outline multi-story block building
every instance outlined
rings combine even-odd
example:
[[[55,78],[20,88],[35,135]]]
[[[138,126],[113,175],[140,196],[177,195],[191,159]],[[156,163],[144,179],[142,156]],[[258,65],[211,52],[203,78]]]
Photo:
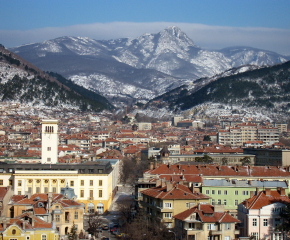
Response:
[[[263,148],[262,148],[244,148],[244,154],[250,154],[255,156],[255,165],[258,166],[289,166],[290,164],[290,150],[286,149]]]
[[[165,224],[169,228],[174,227],[174,221],[173,216],[182,212],[189,208],[191,206],[193,206],[201,202],[204,203],[208,203],[209,197],[201,193],[193,191],[193,189],[183,185],[174,183],[173,184],[159,180],[155,187],[147,189],[142,191],[143,199],[140,203],[145,210],[149,217],[156,219],[161,223]]]
[[[284,189],[287,195],[289,191],[288,185],[288,181],[277,181],[246,180],[247,179],[242,180],[232,179],[233,180],[225,179],[204,179],[201,185],[201,192],[211,197],[211,203],[212,205],[216,204],[220,205],[224,205],[225,210],[227,210],[232,216],[237,217],[237,209],[238,205],[246,199],[252,196],[261,189],[269,188],[270,189],[275,190],[278,188]]]
[[[263,141],[263,144],[269,146],[277,142],[279,142],[279,132],[278,128],[270,128],[262,127],[260,126],[257,130],[257,140],[259,141]]]

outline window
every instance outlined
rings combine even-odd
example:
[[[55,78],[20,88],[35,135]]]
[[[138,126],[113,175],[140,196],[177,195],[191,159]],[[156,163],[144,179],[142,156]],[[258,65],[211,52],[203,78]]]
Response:
[[[40,187],[36,187],[36,193],[40,193]]]
[[[188,223],[188,228],[190,229],[194,229],[195,227],[194,223]]]
[[[21,187],[22,185],[22,181],[20,180],[18,180],[18,187]]]
[[[81,180],[80,183],[81,186],[84,186],[84,180]]]
[[[215,203],[215,199],[212,199],[212,205],[216,204]]]
[[[218,190],[218,195],[221,195],[221,190]]]
[[[215,190],[212,190],[212,194],[215,194]]]
[[[3,185],[3,180],[0,180],[0,185]]]
[[[171,219],[172,218],[172,214],[170,213],[165,213],[164,216],[166,218],[170,218]]]
[[[47,151],[51,151],[51,147],[47,147]]]
[[[80,197],[83,198],[84,196],[84,190],[80,190]]]
[[[30,240],[30,236],[28,236],[27,235],[26,240]]]
[[[102,186],[102,180],[99,180],[99,186]]]
[[[90,186],[93,186],[93,180],[90,180]]]
[[[99,198],[102,198],[102,190],[99,190]]]
[[[207,230],[216,230],[216,224],[207,224]]]
[[[227,190],[224,190],[224,195],[227,195]]]
[[[165,208],[172,208],[172,203],[165,203]]]
[[[244,195],[248,195],[248,191],[243,191],[242,194]]]
[[[48,193],[48,187],[45,187],[44,190],[45,193]]]
[[[9,180],[9,186],[12,186],[13,184],[13,180]]]
[[[251,236],[254,236],[254,239],[257,240],[258,240],[258,232],[253,232],[252,231]]]
[[[14,228],[12,231],[13,236],[14,235],[16,234],[16,230]]]
[[[206,194],[209,194],[209,190],[206,190]]]
[[[21,195],[21,191],[18,191],[18,195]]]
[[[74,219],[78,219],[78,212],[75,212],[74,217]]]
[[[263,219],[263,226],[268,226],[268,219]]]
[[[235,200],[235,206],[238,206],[238,200]]]
[[[252,222],[252,226],[257,226],[257,219],[255,217]]]
[[[93,190],[90,190],[90,198],[93,198]]]
[[[73,187],[74,185],[74,181],[70,181],[70,186]]]
[[[32,187],[28,187],[28,192],[31,193],[32,193]]]
[[[56,222],[60,222],[60,215],[55,215],[55,220]]]
[[[221,205],[221,199],[218,199],[218,205]]]
[[[224,205],[227,205],[227,201],[228,200],[224,199]]]
[[[52,190],[53,193],[56,193],[56,187],[53,187]]]
[[[231,224],[229,223],[225,223],[225,228],[223,229],[228,230],[232,229],[231,228]]]
[[[41,237],[41,240],[47,240],[47,237],[44,233]]]
[[[235,194],[236,195],[238,195],[238,191],[236,189]]]
[[[51,158],[47,158],[47,162],[51,162]],[[46,235],[45,234],[45,236],[46,236]]]

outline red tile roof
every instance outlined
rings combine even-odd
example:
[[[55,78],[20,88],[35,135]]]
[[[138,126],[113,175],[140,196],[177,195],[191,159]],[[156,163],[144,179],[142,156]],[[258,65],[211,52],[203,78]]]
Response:
[[[280,202],[289,203],[290,201],[289,197],[285,195],[283,195],[281,196],[279,192],[277,190],[275,191],[268,190],[269,195],[265,195],[267,190],[263,191],[261,191],[256,195],[248,199],[241,203],[243,204],[249,209],[260,209],[265,206],[272,204],[275,202]]]
[[[202,222],[207,223],[233,223],[240,222],[239,220],[224,212],[214,212],[214,208],[212,205],[206,204],[200,204],[199,207],[201,209],[198,209],[198,206],[195,206],[178,214],[173,216],[175,218],[179,220],[183,221],[187,218],[193,213],[197,213],[199,216]]]
[[[207,199],[211,198],[201,193],[193,192],[187,187],[183,185],[179,184],[173,183],[172,189],[171,189],[167,191],[167,186],[164,187],[160,186],[155,187],[144,190],[141,193],[148,196],[155,198],[162,199]]]

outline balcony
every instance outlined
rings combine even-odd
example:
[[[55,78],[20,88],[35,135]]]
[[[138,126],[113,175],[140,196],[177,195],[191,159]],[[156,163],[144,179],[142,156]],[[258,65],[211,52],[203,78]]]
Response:
[[[165,208],[158,206],[156,206],[157,210],[157,211],[164,212],[172,212],[175,210],[172,208]]]
[[[94,200],[94,197],[88,197],[88,200]]]
[[[209,235],[222,235],[222,230],[210,230],[209,233]]]
[[[189,228],[184,230],[186,230],[187,231],[187,235],[196,235],[194,234],[204,231],[200,228]]]

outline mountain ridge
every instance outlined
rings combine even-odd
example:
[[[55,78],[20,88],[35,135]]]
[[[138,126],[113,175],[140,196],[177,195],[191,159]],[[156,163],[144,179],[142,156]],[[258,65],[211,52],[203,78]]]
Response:
[[[133,102],[137,99],[145,102],[172,89],[200,78],[213,76],[229,69],[243,65],[272,65],[287,61],[289,57],[268,51],[247,47],[231,47],[218,50],[206,50],[199,47],[183,32],[178,27],[173,26],[156,33],[146,33],[134,39],[124,38],[108,40],[97,40],[81,37],[62,37],[55,39],[10,49],[45,71],[50,71],[59,73],[65,77],[86,88],[104,95],[116,104],[129,99]]]

